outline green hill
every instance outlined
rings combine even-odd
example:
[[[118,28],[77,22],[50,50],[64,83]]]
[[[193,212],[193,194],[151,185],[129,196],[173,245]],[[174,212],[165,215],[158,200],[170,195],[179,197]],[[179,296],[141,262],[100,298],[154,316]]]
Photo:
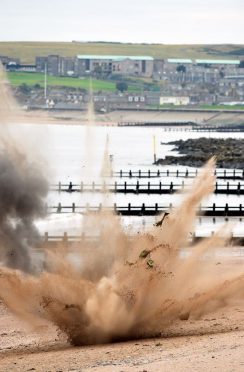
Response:
[[[6,55],[12,57],[19,57],[23,63],[34,63],[36,55],[45,56],[49,54],[58,54],[64,56],[74,56],[78,54],[99,54],[103,55],[108,54],[123,55],[147,55],[158,58],[229,58],[227,59],[243,58],[243,45],[234,45],[230,44],[216,45],[177,45],[155,44],[141,44],[119,43],[95,42],[81,43],[83,42],[0,42],[0,55]]]

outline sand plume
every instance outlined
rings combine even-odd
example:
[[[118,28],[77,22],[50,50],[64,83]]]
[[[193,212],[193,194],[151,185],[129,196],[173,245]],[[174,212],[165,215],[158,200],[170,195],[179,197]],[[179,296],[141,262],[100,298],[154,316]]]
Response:
[[[0,123],[3,124],[15,122],[20,119],[21,115],[22,117],[22,112],[17,102],[14,98],[11,92],[8,81],[7,80],[6,74],[0,61]]]
[[[186,319],[190,316],[197,316],[225,305],[234,298],[243,299],[244,277],[242,270],[228,272],[215,264],[214,260],[205,258],[206,253],[216,248],[221,248],[227,243],[221,232],[191,248],[191,253],[188,258],[182,259],[180,252],[182,247],[186,245],[199,204],[212,191],[214,183],[213,172],[213,160],[207,165],[176,211],[169,215],[160,228],[153,227],[149,233],[130,237],[124,231],[117,216],[102,213],[94,219],[94,229],[100,232],[100,238],[94,250],[88,249],[85,242],[79,244],[72,253],[80,265],[75,265],[68,250],[60,248],[48,255],[47,270],[37,276],[25,275],[21,271],[2,268],[0,278],[0,296],[7,306],[20,317],[34,325],[45,320],[55,324],[57,328],[66,334],[71,343],[76,345],[107,342],[119,339],[154,335],[178,318]]]

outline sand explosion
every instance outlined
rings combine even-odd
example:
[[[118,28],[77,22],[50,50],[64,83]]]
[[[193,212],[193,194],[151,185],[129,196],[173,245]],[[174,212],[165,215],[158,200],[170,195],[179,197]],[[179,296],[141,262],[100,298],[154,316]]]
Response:
[[[124,231],[119,217],[104,211],[97,215],[86,217],[92,219],[94,232],[100,236],[95,247],[91,248],[85,241],[79,243],[71,250],[61,245],[54,251],[48,251],[44,270],[39,274],[34,274],[30,258],[35,247],[34,220],[42,216],[46,191],[46,182],[36,169],[32,168],[25,157],[16,156],[16,151],[5,151],[1,153],[0,172],[0,203],[1,207],[0,226],[0,256],[3,264],[0,268],[0,298],[13,313],[33,326],[37,326],[47,321],[53,324],[66,335],[69,341],[75,345],[110,342],[116,340],[155,335],[162,331],[172,322],[177,319],[187,319],[227,305],[229,301],[242,300],[244,287],[244,272],[240,270],[227,270],[210,258],[206,259],[206,254],[210,249],[222,247],[227,243],[221,232],[193,246],[188,257],[182,257],[182,249],[188,245],[189,234],[193,229],[199,203],[214,190],[214,159],[210,160],[183,199],[181,205],[170,214],[159,227],[153,226],[148,233],[131,236]],[[20,184],[25,192],[20,192],[16,186]],[[3,179],[8,179],[4,187]]]
[[[154,335],[176,319],[196,316],[227,304],[229,300],[242,299],[244,287],[244,273],[229,272],[217,270],[214,260],[204,259],[204,255],[209,249],[223,246],[225,242],[220,233],[192,247],[190,257],[182,259],[180,248],[187,245],[189,234],[192,230],[198,206],[202,199],[212,192],[214,185],[213,168],[215,163],[211,160],[206,166],[179,207],[165,220],[161,227],[153,227],[149,233],[132,237],[126,234],[121,226],[119,218],[110,213],[102,212],[99,216],[93,217],[95,231],[100,231],[100,238],[92,252],[85,242],[77,244],[71,255],[69,250],[62,246],[47,255],[47,269],[39,275],[33,275],[4,267],[0,271],[0,297],[12,312],[34,325],[41,324],[44,319],[54,324],[67,335],[70,342],[75,345],[108,342],[119,339]]]

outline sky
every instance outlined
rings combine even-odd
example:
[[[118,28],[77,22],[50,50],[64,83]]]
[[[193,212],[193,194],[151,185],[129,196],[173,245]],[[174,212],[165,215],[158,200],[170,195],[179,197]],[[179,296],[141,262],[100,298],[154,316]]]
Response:
[[[244,19],[244,0],[105,0],[0,0],[0,41],[113,41],[137,43],[190,44],[210,44],[233,43],[244,44],[244,33],[243,29]]]

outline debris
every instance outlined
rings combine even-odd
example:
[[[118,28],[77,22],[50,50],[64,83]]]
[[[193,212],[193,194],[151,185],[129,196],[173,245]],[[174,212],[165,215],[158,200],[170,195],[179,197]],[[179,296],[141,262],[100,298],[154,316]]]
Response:
[[[165,212],[161,220],[160,220],[154,224],[154,226],[159,227],[161,227],[165,219],[170,214],[167,212]]]
[[[147,265],[151,268],[155,267],[154,266],[154,261],[151,259],[150,259],[147,261]]]
[[[183,321],[184,319],[184,321],[189,319],[190,313],[191,312],[183,312],[185,313],[181,313],[179,316],[179,319]]]
[[[139,257],[141,258],[145,258],[150,254],[150,250],[144,250],[140,253]]]

